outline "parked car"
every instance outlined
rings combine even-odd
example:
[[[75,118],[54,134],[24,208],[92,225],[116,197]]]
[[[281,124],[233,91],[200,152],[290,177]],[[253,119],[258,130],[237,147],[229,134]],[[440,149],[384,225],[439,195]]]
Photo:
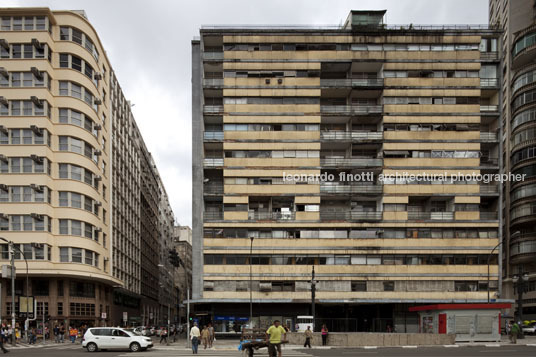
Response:
[[[522,329],[523,333],[524,334],[531,335],[535,335],[536,333],[536,323],[531,323],[528,325],[523,325]]]
[[[133,330],[111,327],[99,327],[95,328],[89,328],[84,335],[82,342],[82,347],[87,349],[88,352],[95,352],[101,349],[127,349],[133,352],[145,350],[153,346],[153,342],[150,338],[136,334]]]

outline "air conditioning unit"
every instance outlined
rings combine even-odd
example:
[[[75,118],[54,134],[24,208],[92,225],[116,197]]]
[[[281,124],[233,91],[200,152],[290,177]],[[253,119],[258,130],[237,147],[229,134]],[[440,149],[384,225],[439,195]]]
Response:
[[[29,156],[31,157],[30,158],[37,163],[41,163],[43,162],[43,158],[38,156],[38,155],[33,154]]]
[[[102,104],[102,100],[97,98],[94,99],[94,104],[96,105],[100,105]]]
[[[4,48],[4,49],[8,51],[10,50],[9,45],[9,43],[4,39],[0,39],[0,46]]]
[[[8,163],[8,159],[5,155],[1,154],[0,155],[0,161],[2,161],[6,163]]]
[[[96,206],[101,206],[102,204],[102,202],[101,201],[97,201],[93,204]]]
[[[283,79],[282,78],[278,78],[278,82],[277,80],[278,84],[282,84],[283,83]]]
[[[41,243],[32,243],[32,246],[35,248],[43,248],[44,245]]]
[[[0,104],[7,105],[8,105],[8,101],[4,96],[0,96]]]
[[[94,178],[95,181],[99,181],[103,178],[99,175],[96,175]]]
[[[99,150],[95,150],[94,153],[94,155],[99,156],[103,153]]]
[[[0,213],[0,219],[8,220],[8,216],[6,214],[2,213]]]
[[[102,228],[98,227],[96,227],[95,230],[95,232],[102,232]]]
[[[0,184],[0,190],[7,192],[8,192],[8,186],[5,184]]]
[[[7,135],[8,134],[8,130],[4,125],[0,125],[0,132],[1,132]]]
[[[42,192],[44,191],[44,187],[40,185],[34,184],[30,184],[30,186],[33,190],[38,192]]]
[[[31,125],[30,128],[36,135],[41,136],[43,135],[41,129],[35,125]]]
[[[98,130],[97,131],[102,129],[102,126],[99,124],[95,124],[93,127],[94,130]]]
[[[265,84],[270,84],[271,82],[272,81],[268,78],[265,79]]]
[[[102,78],[102,74],[98,73],[95,73],[94,75],[94,79],[97,80],[102,80],[103,76]]]
[[[41,221],[44,219],[43,215],[35,213],[31,213],[30,216],[35,219]]]
[[[42,79],[43,79],[42,71],[41,73],[37,68],[38,67],[31,67],[31,71],[37,79],[41,80]]]
[[[108,257],[104,257],[104,261],[109,261],[109,258]]]
[[[32,44],[35,48],[40,49],[44,46],[35,38],[32,38],[31,41]]]
[[[0,67],[0,75],[4,76],[7,79],[9,75],[8,71],[3,67]]]
[[[35,96],[31,96],[31,100],[36,106],[41,107],[43,106],[43,104],[41,100],[40,100]]]

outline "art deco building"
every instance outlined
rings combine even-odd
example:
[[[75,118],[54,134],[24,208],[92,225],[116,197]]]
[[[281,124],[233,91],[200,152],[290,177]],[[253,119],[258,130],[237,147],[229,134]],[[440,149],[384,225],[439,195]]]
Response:
[[[498,174],[500,157],[500,31],[486,26],[391,26],[383,23],[384,11],[352,11],[343,26],[207,26],[200,29],[200,39],[192,40],[193,168],[193,293],[197,318],[216,320],[218,331],[229,331],[248,321],[251,285],[254,325],[264,325],[276,317],[293,326],[297,316],[311,314],[311,276],[315,268],[317,324],[328,323],[331,330],[382,331],[390,323],[400,332],[417,330],[417,317],[407,312],[410,305],[424,303],[487,301],[488,289],[492,298],[496,298],[499,276],[498,251],[491,252],[499,241],[499,185],[475,180],[451,180],[453,174]],[[449,177],[420,181],[410,178],[381,180],[381,175],[404,174],[445,174]],[[328,180],[286,180],[286,175],[321,175]]]
[[[514,184],[507,182],[504,188],[504,196],[503,263],[502,275],[504,279],[504,297],[517,299],[516,312],[519,312],[519,301],[518,286],[514,281],[522,282],[522,288],[525,293],[522,297],[523,311],[523,320],[532,320],[536,318],[536,227],[536,148],[535,144],[536,134],[536,2],[532,0],[490,0],[489,5],[489,16],[490,24],[498,25],[505,30],[502,36],[502,51],[504,55],[502,66],[503,79],[501,83],[503,95],[502,105],[504,136],[504,144],[502,153],[505,171],[527,175],[525,180]]]
[[[26,269],[18,249],[15,254],[17,272],[15,310],[19,311],[18,298],[27,294],[44,304],[45,313],[51,320],[75,324],[120,324],[126,311],[128,323],[141,323],[143,311],[157,313],[159,305],[154,292],[158,285],[159,274],[157,266],[162,228],[158,216],[160,201],[165,194],[155,182],[156,169],[131,113],[130,105],[122,92],[98,35],[82,11],[52,11],[47,8],[1,8],[0,16],[0,237],[14,242],[28,260],[30,286],[28,292],[25,285]],[[3,280],[1,314],[4,319],[10,317],[12,306],[10,284]],[[9,264],[8,244],[1,242],[1,264]],[[157,235],[143,235],[148,231],[154,232],[157,226]],[[42,305],[38,304],[38,314],[42,313]]]

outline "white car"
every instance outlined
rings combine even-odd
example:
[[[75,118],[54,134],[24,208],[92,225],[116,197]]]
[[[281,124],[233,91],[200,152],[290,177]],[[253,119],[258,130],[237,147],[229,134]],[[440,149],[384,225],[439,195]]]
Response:
[[[536,333],[536,323],[533,323],[529,325],[524,325],[522,328],[523,333],[526,334],[531,335],[535,335]]]
[[[152,339],[138,335],[132,331],[129,331],[125,329],[112,327],[96,327],[94,328],[89,328],[83,336],[82,347],[87,349],[88,352],[95,352],[101,349],[127,349],[133,352],[136,352],[144,350],[153,346]]]

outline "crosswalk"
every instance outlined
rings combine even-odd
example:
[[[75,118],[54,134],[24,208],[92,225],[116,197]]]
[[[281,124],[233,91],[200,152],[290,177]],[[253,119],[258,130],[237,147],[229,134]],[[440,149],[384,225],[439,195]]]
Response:
[[[170,348],[156,347],[148,351],[136,353],[136,357],[156,356],[161,357],[173,357],[194,356],[191,350],[183,349],[179,350]],[[234,350],[199,350],[197,356],[202,357],[202,356],[219,357],[247,357],[246,353],[242,351]],[[292,349],[283,349],[283,357],[310,357],[313,355]],[[266,357],[268,354],[266,349],[255,351],[255,356],[261,356]],[[132,354],[125,352],[124,354],[120,354],[119,357],[132,357]]]

